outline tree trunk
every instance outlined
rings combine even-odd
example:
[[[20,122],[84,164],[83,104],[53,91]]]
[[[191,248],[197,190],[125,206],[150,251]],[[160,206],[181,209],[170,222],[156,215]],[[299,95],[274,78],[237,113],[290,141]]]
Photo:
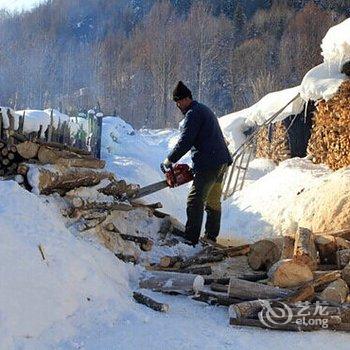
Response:
[[[317,253],[313,233],[309,229],[300,227],[297,232],[295,240],[294,253],[294,260],[301,263],[307,264],[311,270],[315,270],[317,266]]]
[[[52,171],[43,168],[31,166],[28,173],[28,178],[30,185],[34,188],[41,194],[49,195],[55,192],[62,194],[64,194],[71,190],[82,186],[87,187],[94,186],[100,183],[103,179],[107,179],[113,176],[111,173],[94,171],[92,170],[86,170],[74,168],[64,172]]]
[[[290,288],[297,287],[307,282],[313,281],[313,275],[308,265],[295,261],[291,259],[285,259],[279,261],[272,266],[268,272],[268,276],[271,283],[275,286],[286,288]]]
[[[99,169],[103,169],[105,166],[105,161],[103,160],[91,158],[59,158],[56,163],[59,166],[67,168],[76,167],[84,168]]]

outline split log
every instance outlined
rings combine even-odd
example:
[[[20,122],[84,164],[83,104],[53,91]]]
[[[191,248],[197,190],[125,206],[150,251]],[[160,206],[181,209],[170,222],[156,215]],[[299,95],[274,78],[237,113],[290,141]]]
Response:
[[[319,235],[315,237],[315,241],[316,247],[319,253],[321,263],[326,264],[336,264],[336,251],[344,249],[350,249],[350,242],[341,237],[337,237],[329,235]]]
[[[292,237],[287,236],[283,237],[278,237],[270,239],[266,239],[256,242],[250,246],[250,251],[248,257],[248,262],[250,266],[253,270],[267,270],[282,257],[287,258],[291,258],[293,254],[293,250],[292,249],[294,241]]]
[[[262,284],[238,279],[236,278],[231,278],[230,280],[228,294],[229,292],[229,296],[243,300],[269,299],[285,298],[294,295],[295,291],[290,290]]]
[[[26,141],[17,145],[17,150],[20,156],[25,159],[30,159],[35,158],[37,157],[40,146],[36,143],[31,141]]]
[[[31,186],[37,189],[40,194],[48,195],[57,192],[63,195],[64,194],[75,188],[82,187],[87,187],[94,186],[100,183],[103,179],[107,179],[113,176],[111,173],[103,172],[99,172],[91,170],[86,170],[74,168],[64,172],[59,172],[51,171],[47,169],[38,167],[32,168],[30,167],[28,174],[28,178]],[[35,176],[31,176],[32,172]]]
[[[326,301],[340,304],[345,302],[348,294],[349,292],[349,288],[346,282],[343,280],[339,278],[339,279],[333,282],[326,288],[323,291],[320,295],[320,299]]]
[[[336,252],[336,254],[337,264],[338,268],[342,268],[346,266],[350,261],[350,249],[344,249]]]
[[[314,274],[314,280],[312,284],[317,292],[324,290],[329,284],[341,278],[341,271],[337,270],[329,272],[318,271],[320,272],[315,271]]]
[[[239,299],[233,298],[224,293],[217,292],[202,290],[195,294],[196,295],[191,298],[194,300],[204,302],[210,305],[218,305],[229,306],[235,303],[239,302]]]
[[[341,278],[346,282],[349,287],[350,285],[350,264],[348,263],[341,272]]]
[[[190,294],[195,293],[203,289],[204,283],[204,279],[201,275],[188,274],[173,272],[163,272],[155,271],[153,272],[149,272],[140,280],[139,285],[140,288],[150,289],[156,291],[168,293]]]
[[[290,288],[297,287],[312,280],[313,280],[313,274],[309,266],[303,263],[296,261],[292,259],[285,259],[279,261],[272,266],[268,272],[269,281],[275,286],[286,288]]]
[[[312,301],[315,297],[315,289],[313,285],[312,284],[308,284],[308,285],[300,287],[296,292],[296,294],[292,296],[285,299],[285,301],[292,303],[295,303],[307,301]]]
[[[103,160],[91,158],[58,158],[56,162],[57,166],[59,166],[67,168],[75,167],[84,168],[99,169],[103,169],[105,166],[105,161]]]
[[[300,227],[296,234],[293,259],[298,262],[306,264],[310,267],[311,270],[315,270],[317,266],[317,252],[314,240],[314,235],[309,229]]]
[[[169,310],[169,306],[168,304],[160,303],[147,296],[146,296],[141,293],[137,292],[133,292],[133,297],[135,301],[141,304],[145,305],[154,310],[160,312],[168,312]]]

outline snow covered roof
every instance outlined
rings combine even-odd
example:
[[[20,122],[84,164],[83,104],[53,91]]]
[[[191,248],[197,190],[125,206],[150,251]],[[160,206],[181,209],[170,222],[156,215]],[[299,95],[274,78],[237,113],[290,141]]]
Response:
[[[260,125],[273,116],[277,112],[285,106],[297,96],[300,90],[299,86],[271,93],[270,93],[265,96],[255,104],[248,108],[240,111],[229,114],[220,118],[219,121],[221,127],[225,135],[230,139],[233,149],[237,149],[245,139],[243,132],[252,125],[256,124]],[[304,101],[299,97],[291,103],[276,117],[275,121],[280,121],[291,115],[295,115],[302,112],[304,105]]]
[[[302,97],[305,101],[309,100],[330,99],[337,91],[342,82],[348,79],[346,75],[341,73],[341,69],[344,63],[350,60],[350,17],[341,23],[329,29],[321,44],[322,51],[322,55],[324,58],[324,62],[318,66],[310,70],[305,76],[302,82],[300,92]]]

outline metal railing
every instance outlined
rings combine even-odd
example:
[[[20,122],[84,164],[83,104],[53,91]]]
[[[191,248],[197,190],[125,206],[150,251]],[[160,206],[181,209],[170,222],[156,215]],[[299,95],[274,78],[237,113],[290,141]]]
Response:
[[[225,200],[233,195],[236,191],[240,191],[243,188],[250,162],[252,158],[256,148],[257,138],[259,133],[262,128],[267,126],[274,122],[279,115],[292,103],[298,98],[301,97],[299,93],[284,106],[275,113],[261,125],[257,126],[253,133],[239,146],[237,150],[234,151],[232,155],[233,163],[227,170],[224,177],[223,200]]]

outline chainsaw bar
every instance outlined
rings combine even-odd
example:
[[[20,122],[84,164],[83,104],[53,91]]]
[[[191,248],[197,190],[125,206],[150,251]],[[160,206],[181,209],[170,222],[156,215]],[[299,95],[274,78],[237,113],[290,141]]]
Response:
[[[168,187],[168,184],[166,180],[165,180],[140,188],[136,194],[133,198],[136,199],[146,196],[153,193],[161,190]]]

